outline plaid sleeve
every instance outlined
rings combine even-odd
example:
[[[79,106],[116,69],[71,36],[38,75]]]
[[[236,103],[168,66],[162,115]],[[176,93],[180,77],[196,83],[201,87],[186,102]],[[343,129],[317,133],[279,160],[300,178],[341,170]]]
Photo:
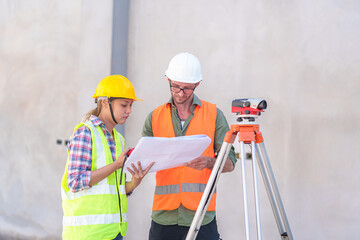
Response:
[[[69,188],[72,192],[77,192],[86,189],[90,188],[91,169],[92,161],[92,145],[91,132],[86,126],[82,126],[74,132],[74,133],[68,144],[69,155],[68,170],[68,177],[67,177]]]

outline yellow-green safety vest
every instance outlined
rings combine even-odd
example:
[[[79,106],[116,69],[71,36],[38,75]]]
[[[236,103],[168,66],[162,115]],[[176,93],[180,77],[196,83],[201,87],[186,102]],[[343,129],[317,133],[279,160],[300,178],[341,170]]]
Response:
[[[106,178],[89,188],[75,193],[69,190],[67,179],[68,173],[68,159],[67,161],[65,171],[62,181],[62,190],[63,224],[63,232],[62,236],[64,240],[71,239],[79,240],[84,239],[88,240],[111,239],[115,238],[120,232],[122,236],[125,236],[127,229],[127,219],[126,215],[127,209],[127,200],[125,186],[125,175],[124,173],[120,182],[121,169],[115,171]],[[84,125],[90,129],[92,140],[92,171],[103,167],[113,162],[111,152],[103,131],[99,126],[95,127],[89,120],[85,123],[81,123],[75,127],[74,131]],[[116,149],[116,159],[124,148],[124,137],[114,129],[114,133]]]

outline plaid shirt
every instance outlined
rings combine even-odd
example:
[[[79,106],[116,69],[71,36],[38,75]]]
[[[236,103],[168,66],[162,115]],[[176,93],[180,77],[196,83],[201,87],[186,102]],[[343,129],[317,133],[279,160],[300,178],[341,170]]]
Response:
[[[91,169],[92,163],[92,142],[91,133],[90,129],[85,126],[83,126],[75,131],[68,144],[69,157],[68,164],[68,177],[67,177],[69,188],[72,192],[77,192],[86,189],[90,188]],[[115,142],[113,138],[111,133],[106,129],[105,124],[97,117],[91,114],[90,120],[95,127],[100,126],[106,138],[112,154],[113,162],[116,158],[116,149]]]

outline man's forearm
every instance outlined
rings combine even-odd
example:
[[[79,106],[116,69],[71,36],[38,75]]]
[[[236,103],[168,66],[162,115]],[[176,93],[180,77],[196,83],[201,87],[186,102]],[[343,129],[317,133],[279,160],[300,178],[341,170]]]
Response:
[[[226,162],[225,163],[224,167],[222,171],[223,173],[228,172],[232,172],[234,169],[234,165],[232,161],[230,160],[232,159],[227,158]]]
[[[227,159],[224,166],[222,171],[223,173],[228,172],[229,172],[233,171],[234,167],[234,165],[232,161],[230,160],[232,159],[227,158]],[[215,158],[211,158],[211,159],[207,167],[207,168],[212,169],[213,169],[214,166],[217,159]]]

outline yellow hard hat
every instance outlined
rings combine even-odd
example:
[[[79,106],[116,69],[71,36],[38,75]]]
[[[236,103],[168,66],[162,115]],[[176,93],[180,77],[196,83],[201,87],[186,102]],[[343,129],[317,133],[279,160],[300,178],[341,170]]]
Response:
[[[98,85],[95,94],[91,97],[96,98],[102,97],[113,98],[125,98],[134,100],[138,100],[143,101],[135,96],[135,91],[133,86],[131,82],[125,77],[121,75],[111,75],[107,77],[101,80],[101,81]]]

